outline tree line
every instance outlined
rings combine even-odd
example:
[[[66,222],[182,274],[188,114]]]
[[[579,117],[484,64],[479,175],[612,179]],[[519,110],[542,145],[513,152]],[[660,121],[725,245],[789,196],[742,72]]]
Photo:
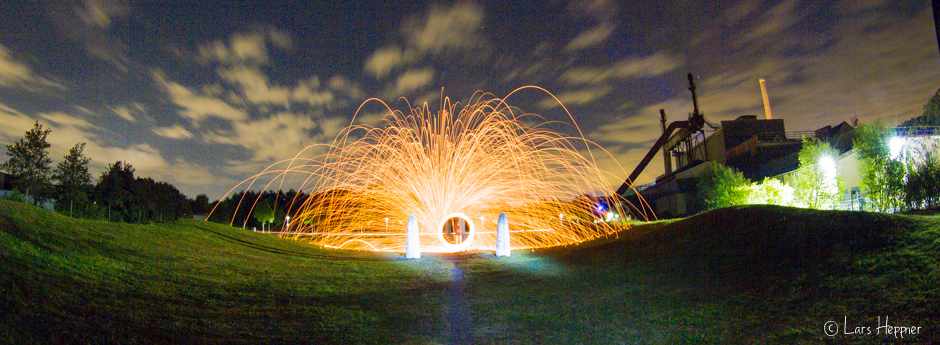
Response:
[[[205,213],[208,207],[208,198],[204,195],[197,196],[196,200],[190,200],[171,184],[146,177],[137,177],[133,166],[127,162],[117,161],[108,165],[106,169],[93,184],[88,168],[91,159],[84,155],[85,143],[79,143],[72,147],[62,161],[52,168],[48,150],[51,146],[47,140],[52,129],[45,129],[37,121],[19,142],[6,146],[9,159],[0,166],[13,176],[13,191],[8,198],[40,204],[53,199],[55,211],[74,217],[136,223],[163,222],[191,216],[195,211]]]
[[[287,191],[243,191],[235,193],[225,199],[213,202],[210,208],[209,221],[250,229],[272,231],[283,231],[287,215],[297,214],[306,202],[311,198],[318,198],[318,195],[311,195],[291,189]]]

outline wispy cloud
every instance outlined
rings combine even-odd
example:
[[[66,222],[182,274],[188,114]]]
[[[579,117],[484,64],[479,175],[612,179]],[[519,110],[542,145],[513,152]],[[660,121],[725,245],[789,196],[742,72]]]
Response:
[[[57,89],[62,90],[66,88],[61,84],[47,79],[38,75],[26,64],[16,61],[12,56],[10,50],[0,44],[0,88],[22,88],[27,90],[36,91],[44,89]]]
[[[289,33],[272,27],[246,32],[234,33],[227,41],[223,40],[216,41],[197,47],[196,60],[204,63],[217,62],[226,64],[243,63],[249,63],[262,64],[268,62],[268,44],[280,49],[290,49],[292,45],[292,40]]]
[[[641,57],[629,57],[622,59],[607,67],[574,67],[564,72],[559,79],[570,85],[593,84],[605,83],[611,79],[644,78],[658,76],[675,70],[683,66],[683,60],[667,52],[661,51],[649,56]]]
[[[127,11],[125,7],[118,1],[100,0],[83,0],[83,6],[73,6],[80,19],[88,25],[95,26],[105,29],[109,28],[112,22],[112,18],[126,15]]]
[[[396,68],[415,61],[417,57],[417,52],[411,48],[402,48],[396,45],[391,45],[379,49],[374,52],[366,60],[364,69],[375,77],[382,78],[386,76]]]
[[[611,23],[603,23],[599,25],[584,31],[580,33],[565,46],[565,51],[577,51],[593,47],[604,43],[616,28],[616,25]]]
[[[448,6],[434,4],[423,17],[414,17],[407,21],[403,28],[410,44],[419,50],[434,53],[440,53],[448,49],[461,49],[474,48],[484,44],[485,40],[480,32],[484,17],[484,11],[482,5],[472,2],[465,1]]]
[[[394,98],[402,96],[413,98],[412,92],[430,85],[434,77],[434,70],[430,68],[424,68],[420,69],[411,69],[404,72],[392,83],[390,85],[389,89],[384,93],[386,98]]]
[[[176,139],[184,139],[193,138],[194,136],[190,131],[181,125],[177,124],[167,127],[162,127],[154,128],[153,131],[155,134],[165,138]]]

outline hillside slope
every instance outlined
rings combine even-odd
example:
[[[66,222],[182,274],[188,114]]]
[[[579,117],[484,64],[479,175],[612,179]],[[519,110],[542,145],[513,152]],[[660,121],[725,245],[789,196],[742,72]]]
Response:
[[[904,216],[851,212],[826,212],[768,206],[741,207],[717,210],[686,219],[637,225],[613,237],[575,246],[535,251],[515,251],[509,259],[482,252],[453,255],[425,255],[418,261],[401,260],[400,255],[317,249],[306,244],[206,222],[188,221],[156,225],[136,225],[72,219],[24,205],[0,200],[0,340],[10,343],[565,343],[882,343],[887,342],[938,343],[940,334],[940,217]],[[883,334],[844,334],[866,326],[873,333],[886,316],[892,326],[917,326],[920,332],[902,339]],[[837,323],[834,337],[825,333],[830,321]]]
[[[468,264],[474,304],[478,343],[574,342],[597,343],[818,343],[822,342],[878,344],[897,341],[922,344],[940,342],[940,217],[905,216],[839,211],[819,211],[771,206],[751,206],[720,209],[682,220],[659,222],[633,227],[614,239],[605,239],[583,245],[520,255],[501,264],[482,261]],[[877,328],[887,316],[892,326],[920,326],[919,334],[896,338]],[[870,334],[847,334],[857,327],[869,327]],[[833,337],[824,327],[836,327]]]
[[[22,204],[0,201],[0,302],[0,341],[19,343],[209,343],[423,342],[441,332],[441,298],[449,276],[446,260],[431,258],[420,261],[404,261],[398,255],[322,250],[301,243],[202,221],[183,221],[158,225],[136,225],[72,219]]]

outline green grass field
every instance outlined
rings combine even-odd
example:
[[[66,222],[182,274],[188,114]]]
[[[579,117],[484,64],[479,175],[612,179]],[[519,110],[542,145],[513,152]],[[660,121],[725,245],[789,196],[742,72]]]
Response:
[[[576,246],[531,252],[516,251],[510,258],[495,259],[491,253],[466,253],[458,255],[426,255],[414,262],[395,254],[326,250],[241,229],[193,220],[146,226],[72,219],[21,204],[0,201],[0,341],[11,343],[487,343],[499,344],[568,343],[830,343],[940,342],[940,217],[816,211],[767,206],[721,209],[686,219],[637,225],[618,236]],[[888,316],[891,326],[919,326],[918,334],[896,339],[877,326]],[[838,325],[835,337],[825,334],[829,320]]]

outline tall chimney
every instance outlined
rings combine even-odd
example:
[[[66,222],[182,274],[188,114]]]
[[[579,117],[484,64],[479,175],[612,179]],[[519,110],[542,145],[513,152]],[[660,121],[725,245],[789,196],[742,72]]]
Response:
[[[668,174],[672,172],[672,164],[670,155],[669,150],[665,147],[663,147],[664,162],[665,174]],[[661,119],[661,123],[663,134],[666,130],[666,115],[664,109],[660,109]]]
[[[771,120],[772,116],[768,93],[767,92],[765,81],[763,78],[760,78],[759,81],[761,89],[765,114],[767,120]]]

